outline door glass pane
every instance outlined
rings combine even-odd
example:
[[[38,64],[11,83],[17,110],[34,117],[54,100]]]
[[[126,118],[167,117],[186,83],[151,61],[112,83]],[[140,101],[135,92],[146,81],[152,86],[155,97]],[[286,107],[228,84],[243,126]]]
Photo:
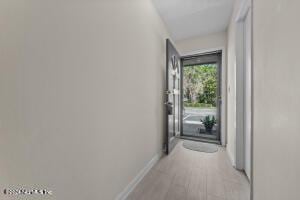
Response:
[[[170,112],[168,116],[168,126],[169,126],[168,130],[169,134],[169,138],[172,138],[174,135],[174,110],[173,112],[174,107],[173,88],[174,88],[173,71],[172,62],[169,62],[168,71],[168,92],[169,90],[168,97],[168,101],[170,105]]]
[[[180,133],[180,69],[180,63],[178,59],[177,61],[177,68],[174,70],[176,71],[174,77],[174,85],[175,83],[174,90],[174,95],[175,113],[175,135],[179,135]]]
[[[183,106],[184,104],[183,113],[183,135],[188,136],[197,137],[201,137],[214,140],[218,139],[218,112],[217,107],[218,97],[217,99],[218,91],[218,67],[217,63],[211,63],[207,64],[202,64],[188,65],[183,67]]]

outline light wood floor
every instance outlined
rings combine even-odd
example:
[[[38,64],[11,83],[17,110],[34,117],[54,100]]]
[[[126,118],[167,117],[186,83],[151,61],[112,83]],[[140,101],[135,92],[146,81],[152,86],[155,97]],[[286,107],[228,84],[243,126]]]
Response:
[[[180,141],[169,156],[164,156],[151,170],[128,197],[127,200],[250,200],[250,186],[248,181],[244,174],[234,169],[231,165],[226,152],[224,148],[220,147],[218,153],[205,153],[193,151],[186,149],[182,146],[182,141]]]

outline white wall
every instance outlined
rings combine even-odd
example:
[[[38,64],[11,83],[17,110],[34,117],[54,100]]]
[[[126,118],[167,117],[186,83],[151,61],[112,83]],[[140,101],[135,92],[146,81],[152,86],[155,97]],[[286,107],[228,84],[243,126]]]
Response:
[[[244,121],[243,125],[244,125],[244,161],[244,169],[247,176],[250,181],[251,177],[251,159],[252,143],[251,145],[252,139],[252,84],[252,12],[251,8],[250,8],[244,22],[244,51],[245,49],[244,55],[244,59],[245,63],[244,68],[244,74],[243,79],[244,77],[243,83],[244,89],[243,93],[244,99],[244,115],[243,117]]]
[[[53,197],[43,197],[43,199],[74,200],[93,199],[109,200],[114,199],[146,164],[152,158],[161,152],[163,132],[163,100],[165,57],[165,40],[168,35],[162,22],[154,9],[150,0],[133,0],[129,1],[113,0],[25,0],[1,0],[0,5],[0,22],[1,26],[0,45],[0,111],[0,189],[24,187],[31,188],[47,188],[53,191]],[[0,192],[0,199],[9,199]]]
[[[222,32],[218,33],[212,34],[205,36],[194,37],[182,40],[176,41],[176,48],[177,46],[179,52],[183,55],[192,52],[201,50],[216,49],[214,48],[226,47],[227,41],[227,32]]]
[[[212,34],[205,36],[194,37],[183,40],[176,41],[176,46],[181,54],[182,55],[198,54],[201,52],[213,51],[222,49],[223,50],[222,61],[222,100],[221,117],[222,121],[221,130],[221,141],[223,145],[226,145],[226,105],[227,105],[226,101],[227,97],[226,92],[227,70],[226,59],[227,55],[226,51],[227,43],[227,32],[222,32],[218,33]]]
[[[300,33],[300,28],[299,24],[300,14],[299,10],[300,4],[300,0],[254,0],[253,10],[254,28],[253,42],[254,62],[254,130],[253,134],[254,156],[253,164],[254,200],[280,200],[284,199],[293,200],[300,200],[299,182],[300,178],[300,150],[299,146],[300,142],[300,91],[299,87],[300,83],[299,51],[300,43],[299,37]]]
[[[228,28],[227,54],[227,64],[228,68],[227,75],[227,151],[231,160],[233,165],[236,166],[236,66],[237,62],[236,57],[236,30],[237,28],[235,20],[240,6],[240,0],[235,1],[234,9],[231,21]]]

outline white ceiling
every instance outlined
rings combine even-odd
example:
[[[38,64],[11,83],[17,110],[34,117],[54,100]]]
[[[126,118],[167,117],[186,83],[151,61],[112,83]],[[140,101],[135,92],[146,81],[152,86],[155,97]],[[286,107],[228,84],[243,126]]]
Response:
[[[185,39],[190,37],[206,35],[219,32],[226,30],[230,20],[233,9],[234,0],[153,0],[153,1],[161,16],[165,22],[171,35],[174,40],[178,40]]]

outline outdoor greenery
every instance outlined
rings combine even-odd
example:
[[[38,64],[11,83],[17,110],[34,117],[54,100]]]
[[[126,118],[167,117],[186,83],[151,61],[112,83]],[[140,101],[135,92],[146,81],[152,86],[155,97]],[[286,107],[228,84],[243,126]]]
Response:
[[[204,64],[206,65],[185,66],[183,69],[183,82],[184,80],[183,89],[185,102],[184,103],[184,107],[216,107],[217,85],[217,68],[215,64]]]
[[[205,127],[206,131],[210,133],[212,132],[212,129],[215,124],[216,124],[216,120],[214,116],[210,117],[209,115],[207,116],[202,120],[201,118],[201,121]]]
[[[196,107],[194,108],[198,107],[207,108],[211,108],[214,106],[211,104],[201,103],[197,102],[193,103],[186,102],[184,103],[185,107]]]

